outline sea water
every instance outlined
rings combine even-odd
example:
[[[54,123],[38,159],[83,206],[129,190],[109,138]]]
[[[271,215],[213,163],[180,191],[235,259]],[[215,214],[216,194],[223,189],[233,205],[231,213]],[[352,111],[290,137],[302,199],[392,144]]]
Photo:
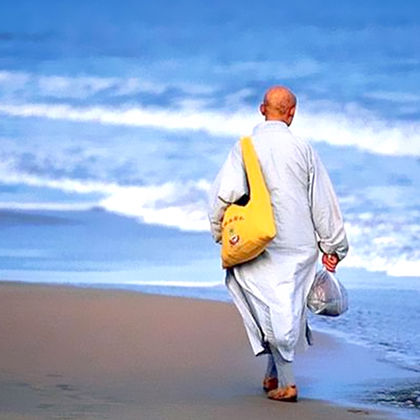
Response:
[[[1,280],[56,283],[109,288],[125,288],[147,292],[225,301],[231,300],[224,285],[224,273],[220,267],[219,246],[213,244],[208,232],[186,232],[173,228],[141,223],[132,219],[97,209],[88,211],[0,210],[0,226],[3,246],[0,250]],[[420,282],[418,277],[393,277],[381,272],[370,272],[365,269],[344,267],[338,269],[338,275],[349,292],[350,310],[338,318],[311,316],[310,321],[315,328],[333,333],[353,342],[369,346],[380,351],[384,359],[410,370],[420,372],[420,313],[419,308]]]
[[[210,185],[233,143],[262,119],[257,110],[264,90],[272,84],[286,84],[298,95],[298,109],[291,131],[313,144],[331,175],[343,213],[352,250],[340,266],[339,276],[350,291],[350,310],[345,316],[333,320],[313,318],[312,325],[381,351],[385,359],[407,369],[419,371],[420,217],[420,111],[419,5],[415,1],[327,2],[314,1],[278,2],[174,2],[100,1],[43,2],[34,6],[33,2],[3,0],[0,7],[0,279],[79,284],[89,286],[138,288],[147,291],[228,301],[216,246],[210,240],[206,210]]]

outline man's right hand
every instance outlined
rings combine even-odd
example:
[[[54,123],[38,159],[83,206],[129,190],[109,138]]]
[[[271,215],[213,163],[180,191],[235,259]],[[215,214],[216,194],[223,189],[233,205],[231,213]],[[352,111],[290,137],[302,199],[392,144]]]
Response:
[[[323,254],[322,259],[322,263],[328,271],[333,272],[335,272],[337,264],[338,264],[339,260],[336,254]]]

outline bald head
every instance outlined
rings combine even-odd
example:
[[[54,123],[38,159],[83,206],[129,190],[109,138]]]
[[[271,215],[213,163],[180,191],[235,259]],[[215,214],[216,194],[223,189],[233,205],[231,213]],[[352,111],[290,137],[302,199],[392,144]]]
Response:
[[[295,113],[296,105],[296,97],[290,90],[282,86],[274,86],[266,91],[263,102],[260,106],[260,112],[264,115],[266,120],[273,120],[282,121],[289,125],[291,124]]]

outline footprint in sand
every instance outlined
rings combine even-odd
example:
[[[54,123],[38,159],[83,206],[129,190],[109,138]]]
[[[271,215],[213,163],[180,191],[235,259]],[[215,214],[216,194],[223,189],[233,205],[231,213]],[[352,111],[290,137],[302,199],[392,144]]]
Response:
[[[370,413],[369,411],[360,409],[348,409],[346,410],[350,413],[359,414],[369,415]]]
[[[58,384],[57,383],[56,388],[58,388],[64,391],[74,391],[77,389],[72,386],[68,384]]]

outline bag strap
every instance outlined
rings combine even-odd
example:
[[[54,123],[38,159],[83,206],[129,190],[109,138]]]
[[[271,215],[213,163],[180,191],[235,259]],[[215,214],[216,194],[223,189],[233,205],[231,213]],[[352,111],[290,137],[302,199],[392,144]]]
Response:
[[[270,196],[267,188],[264,179],[255,149],[252,143],[251,137],[247,136],[241,138],[240,143],[241,143],[242,155],[249,186],[249,195],[254,203],[258,203],[264,200],[270,200]]]

